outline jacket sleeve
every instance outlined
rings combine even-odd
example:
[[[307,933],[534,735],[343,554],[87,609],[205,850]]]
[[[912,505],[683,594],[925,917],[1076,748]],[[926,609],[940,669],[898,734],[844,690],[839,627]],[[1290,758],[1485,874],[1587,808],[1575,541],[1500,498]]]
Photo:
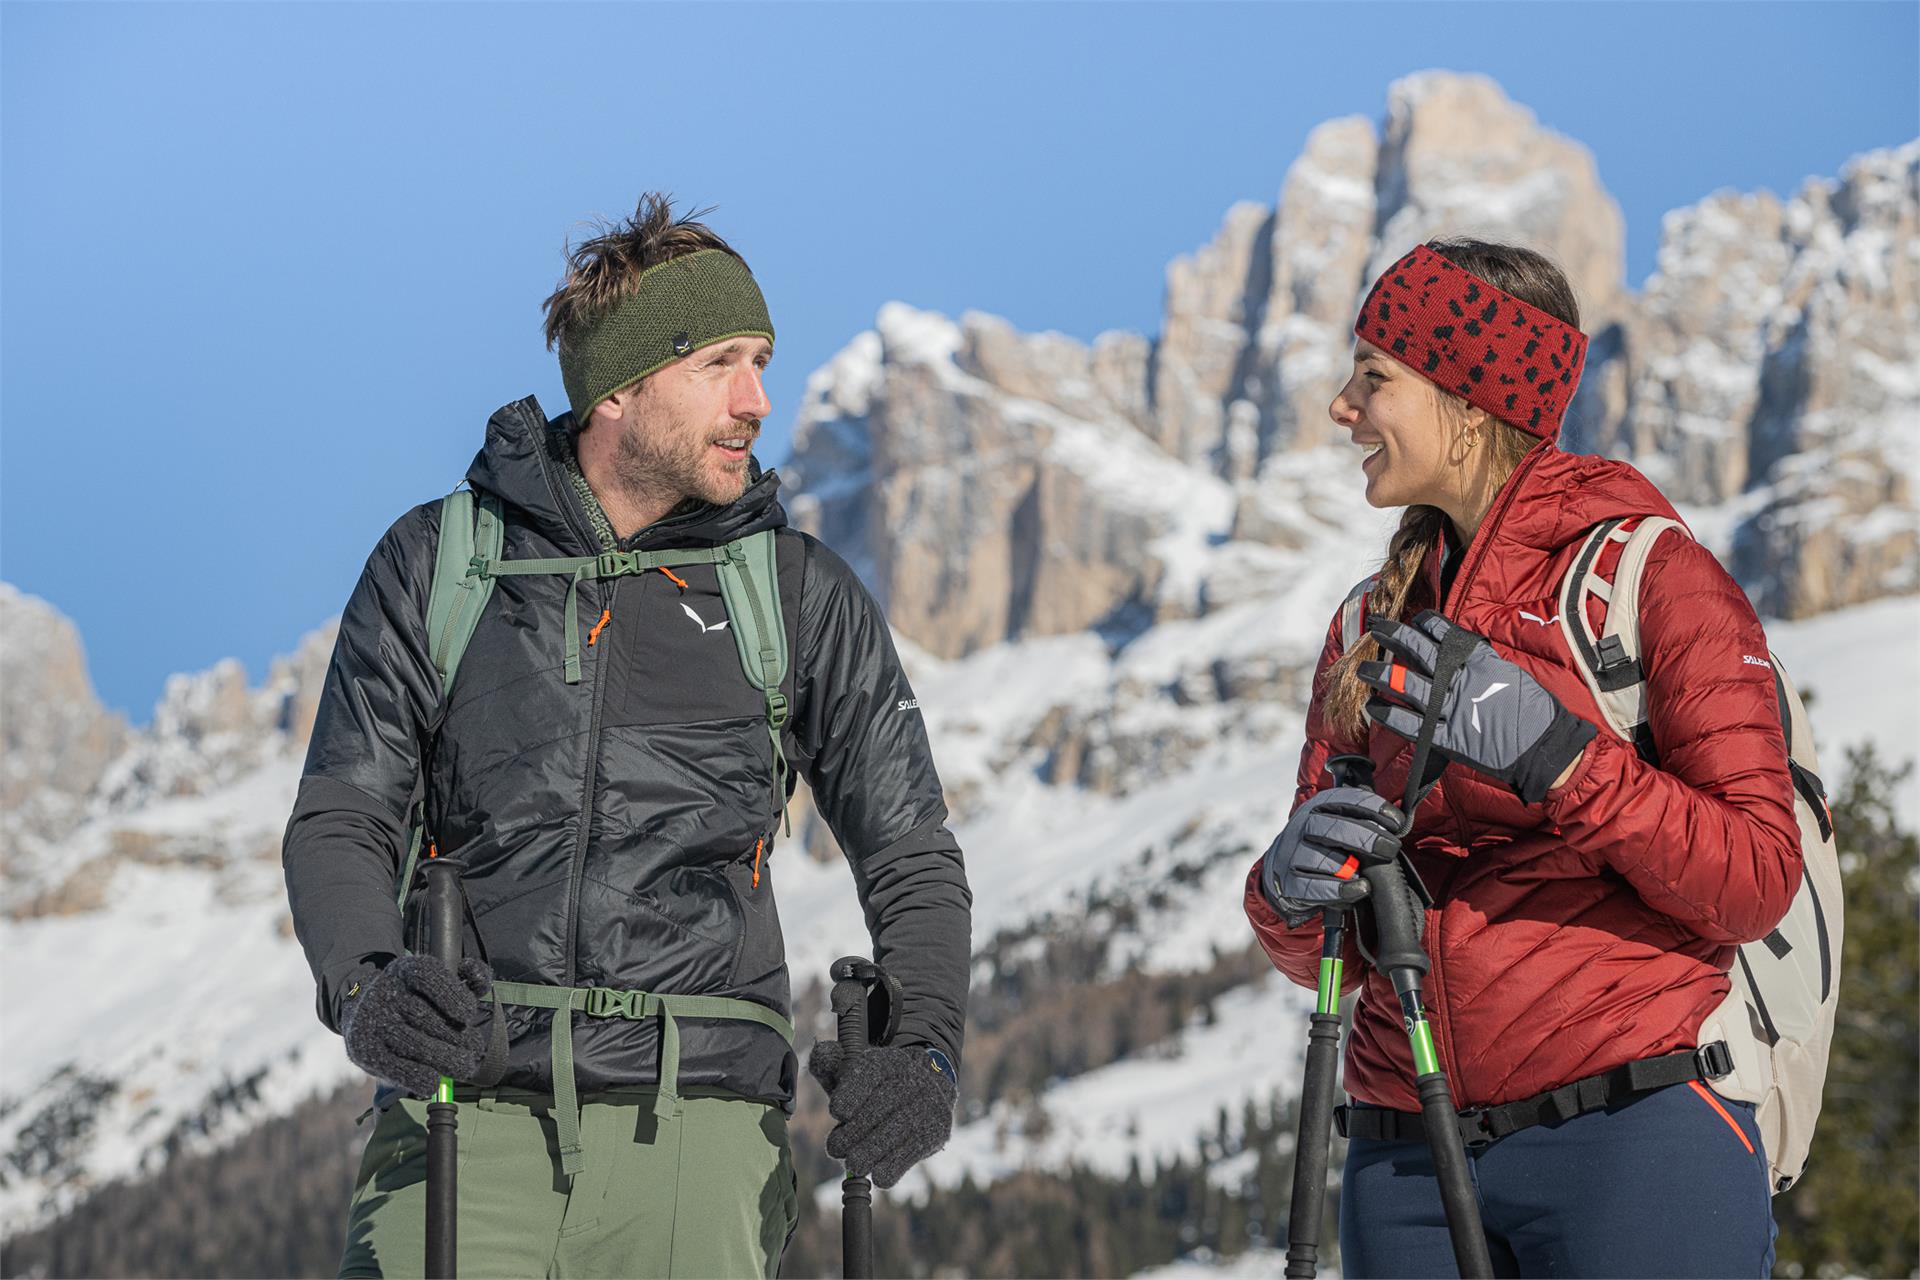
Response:
[[[971,898],[960,848],[945,824],[947,812],[920,711],[879,606],[844,561],[824,545],[802,534],[805,559],[798,621],[795,737],[816,803],[851,864],[878,963],[901,982],[905,999],[897,1039],[932,1045],[960,1062],[971,958]]]
[[[392,527],[371,554],[343,614],[315,719],[306,764],[283,843],[283,866],[294,927],[316,981],[321,1022],[337,1031],[343,992],[405,950],[395,888],[410,832],[407,816],[420,772],[423,748],[437,704],[439,682],[428,649],[424,616],[437,534],[437,503],[412,510]]]
[[[1267,902],[1259,884],[1264,853],[1250,868],[1242,903],[1259,942],[1278,969],[1298,985],[1317,989],[1323,930],[1318,920],[1291,930]],[[1292,811],[1330,783],[1324,765],[1336,754],[1365,751],[1365,742],[1342,741],[1323,716],[1323,686],[1330,668],[1342,656],[1340,614],[1336,611],[1316,666],[1306,724],[1306,737],[1299,760]],[[1343,946],[1342,992],[1358,988],[1368,969],[1350,932]]]
[[[1764,633],[1748,599],[1707,549],[1671,533],[1656,544],[1643,577],[1640,624],[1650,721],[1659,767],[1647,764],[1626,742],[1605,730],[1592,741],[1566,783],[1545,799],[1546,813],[1572,847],[1597,855],[1627,880],[1648,904],[1713,942],[1742,943],[1765,936],[1786,912],[1802,876],[1799,835],[1775,681]]]

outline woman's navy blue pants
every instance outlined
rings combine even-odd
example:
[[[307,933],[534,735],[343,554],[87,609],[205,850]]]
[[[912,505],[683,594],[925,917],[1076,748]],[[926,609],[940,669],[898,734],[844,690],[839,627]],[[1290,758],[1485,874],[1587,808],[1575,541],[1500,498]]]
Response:
[[[1679,1084],[1563,1122],[1529,1128],[1469,1152],[1469,1162],[1497,1276],[1766,1277],[1772,1272],[1774,1227],[1770,1206],[1769,1176],[1752,1105],[1722,1099],[1704,1084]],[[1349,1144],[1340,1203],[1341,1266],[1347,1277],[1433,1277],[1458,1275],[1430,1152],[1424,1143],[1354,1139]]]

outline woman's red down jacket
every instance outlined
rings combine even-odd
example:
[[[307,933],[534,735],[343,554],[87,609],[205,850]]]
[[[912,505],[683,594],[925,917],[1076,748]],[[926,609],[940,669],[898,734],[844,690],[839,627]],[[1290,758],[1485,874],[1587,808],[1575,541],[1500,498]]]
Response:
[[[1531,1096],[1634,1060],[1694,1046],[1699,1025],[1728,992],[1734,945],[1763,937],[1783,915],[1800,882],[1801,860],[1784,739],[1765,637],[1747,598],[1709,552],[1674,530],[1656,542],[1641,589],[1641,634],[1657,768],[1607,728],[1557,623],[1559,586],[1587,531],[1609,517],[1675,514],[1653,485],[1628,465],[1536,447],[1501,489],[1439,607],[1531,673],[1569,709],[1602,727],[1567,782],[1538,805],[1526,806],[1507,787],[1454,764],[1419,809],[1406,848],[1438,904],[1427,916],[1425,942],[1432,964],[1425,991],[1439,1053],[1458,1106],[1491,1105]],[[1349,940],[1344,985],[1362,987],[1348,1048],[1345,1087],[1357,1099],[1401,1110],[1418,1110],[1410,1049],[1389,983],[1362,961]],[[1377,790],[1391,799],[1402,794],[1411,745],[1376,725],[1363,741],[1343,739],[1325,723],[1317,695],[1309,712],[1294,804],[1330,784],[1323,766],[1336,753],[1363,752],[1375,760]],[[1259,892],[1257,863],[1247,883],[1244,905],[1273,963],[1298,984],[1315,986],[1321,941],[1319,924],[1288,930]],[[1437,551],[1414,589],[1413,608],[1436,607],[1440,560]],[[1341,651],[1337,615],[1319,661],[1315,687]]]

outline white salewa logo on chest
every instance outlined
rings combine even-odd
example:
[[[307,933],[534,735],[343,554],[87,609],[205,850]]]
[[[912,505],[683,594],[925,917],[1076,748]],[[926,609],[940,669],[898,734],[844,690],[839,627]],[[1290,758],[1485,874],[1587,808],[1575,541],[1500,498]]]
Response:
[[[1471,699],[1471,722],[1474,730],[1479,733],[1481,726],[1478,717],[1478,704],[1498,692],[1510,686],[1505,682],[1496,682],[1488,687],[1482,694]]]
[[[703,633],[723,630],[729,625],[727,620],[723,620],[710,626],[704,623],[698,614],[688,605],[683,602],[681,607],[688,617],[693,620]]]
[[[1772,668],[1771,663],[1764,659],[1751,655],[1742,655],[1743,664],[1750,665],[1754,665],[1771,670]]]
[[[1560,622],[1560,615],[1556,614],[1551,618],[1544,618],[1525,610],[1518,610],[1518,617],[1544,627]]]

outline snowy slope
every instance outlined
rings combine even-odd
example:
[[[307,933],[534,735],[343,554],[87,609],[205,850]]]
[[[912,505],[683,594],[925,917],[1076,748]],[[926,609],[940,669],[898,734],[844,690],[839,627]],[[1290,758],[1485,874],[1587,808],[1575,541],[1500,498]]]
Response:
[[[299,767],[281,758],[205,796],[168,799],[86,825],[61,847],[72,866],[99,866],[107,888],[99,910],[0,922],[5,1065],[0,1084],[0,1152],[14,1152],[0,1196],[0,1221],[26,1224],[103,1180],[153,1167],[169,1148],[209,1144],[356,1074],[313,1015],[310,979],[287,925],[276,847]],[[1112,955],[1156,970],[1192,970],[1246,937],[1238,899],[1246,866],[1285,818],[1301,729],[1298,706],[1178,700],[1186,673],[1259,650],[1306,664],[1337,599],[1364,566],[1347,547],[1332,547],[1273,579],[1288,603],[1255,599],[1199,619],[1165,622],[1117,653],[1092,634],[1000,646],[951,663],[910,656],[949,786],[981,795],[956,821],[976,896],[976,943],[1026,921],[1071,913],[1094,895],[1144,904]],[[1028,1117],[997,1113],[964,1128],[924,1176],[937,1185],[1072,1158],[1122,1170],[1129,1155],[1173,1154],[1227,1105],[1290,1081],[1299,1056],[1300,996],[1274,982],[1221,1000],[1218,1026],[1193,1027],[1159,1053],[1058,1083],[1041,1098],[1049,1130],[1039,1142],[1021,1136]],[[1905,597],[1769,629],[1774,648],[1815,698],[1813,714],[1830,782],[1842,780],[1842,746],[1871,739],[1893,760],[1913,757],[1920,685],[1920,599]],[[1123,732],[1151,741],[1201,744],[1117,795],[1042,780],[1031,729],[1058,708],[1105,714],[1119,706]],[[866,948],[864,928],[845,864],[814,862],[787,848],[771,862],[797,981],[822,976],[833,957]],[[1906,821],[1920,823],[1920,778],[1908,779],[1900,803]],[[60,1158],[34,1152],[55,1137]]]

